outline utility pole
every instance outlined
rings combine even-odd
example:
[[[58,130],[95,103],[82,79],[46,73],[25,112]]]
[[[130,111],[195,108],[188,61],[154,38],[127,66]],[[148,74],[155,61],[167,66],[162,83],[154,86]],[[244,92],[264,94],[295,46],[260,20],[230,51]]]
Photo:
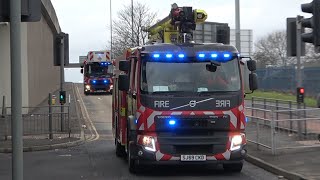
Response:
[[[134,47],[134,24],[133,26],[134,21],[133,8],[133,0],[131,0],[131,17],[132,23],[131,27],[132,33],[132,38],[131,36],[132,40],[132,47]]]
[[[13,148],[12,157],[12,180],[23,180],[23,144],[22,135],[23,131],[22,124],[22,91],[21,56],[21,0],[10,0],[10,35],[11,69],[11,91],[12,109],[11,113],[12,117],[12,150]]]
[[[236,23],[235,21],[236,25],[236,47],[240,54],[241,50],[241,45],[240,40],[241,42],[240,35],[240,4],[239,0],[235,0],[235,17]]]
[[[113,27],[112,18],[112,0],[110,0],[110,41],[111,39],[110,48],[110,56],[111,60],[113,56],[113,52],[112,43],[113,43],[112,40],[113,40],[112,37],[112,25]]]

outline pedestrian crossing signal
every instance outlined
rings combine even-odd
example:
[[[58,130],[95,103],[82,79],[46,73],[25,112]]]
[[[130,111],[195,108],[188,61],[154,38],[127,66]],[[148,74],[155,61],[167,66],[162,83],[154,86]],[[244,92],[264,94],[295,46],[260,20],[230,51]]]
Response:
[[[62,105],[66,103],[66,91],[60,91],[60,96],[59,97],[61,106]]]

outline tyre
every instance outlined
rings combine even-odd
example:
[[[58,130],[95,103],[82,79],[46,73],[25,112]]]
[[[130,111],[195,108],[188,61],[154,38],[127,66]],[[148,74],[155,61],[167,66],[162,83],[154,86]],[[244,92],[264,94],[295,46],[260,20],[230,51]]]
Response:
[[[243,166],[243,162],[238,162],[240,163],[225,164],[223,164],[223,167],[225,171],[232,172],[241,172]]]
[[[139,169],[139,165],[138,165],[136,160],[132,158],[132,146],[129,142],[128,153],[128,164],[129,172],[135,174],[139,173],[140,167]]]
[[[118,142],[116,138],[115,140],[116,152],[116,156],[119,157],[125,157],[125,147],[121,145],[122,144]]]

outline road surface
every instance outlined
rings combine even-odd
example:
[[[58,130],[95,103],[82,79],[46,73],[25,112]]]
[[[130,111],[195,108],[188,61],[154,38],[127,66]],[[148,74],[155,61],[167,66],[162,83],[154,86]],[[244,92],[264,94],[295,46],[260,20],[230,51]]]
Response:
[[[89,115],[90,119],[95,127],[99,135],[99,139],[94,141],[88,142],[80,146],[67,149],[58,149],[49,151],[35,152],[28,152],[24,153],[24,180],[39,180],[43,179],[50,180],[111,180],[148,179],[179,179],[183,180],[192,179],[202,179],[229,180],[233,179],[238,180],[248,180],[252,179],[267,180],[278,179],[277,176],[246,162],[241,173],[230,174],[223,171],[222,167],[213,167],[209,166],[199,167],[194,166],[186,167],[177,166],[163,167],[149,167],[144,173],[137,175],[130,174],[125,160],[117,158],[115,154],[114,143],[111,131],[111,95],[103,96],[84,96],[82,92],[81,86],[78,86],[82,95],[83,101]],[[11,154],[0,154],[0,180],[7,180],[11,179]]]

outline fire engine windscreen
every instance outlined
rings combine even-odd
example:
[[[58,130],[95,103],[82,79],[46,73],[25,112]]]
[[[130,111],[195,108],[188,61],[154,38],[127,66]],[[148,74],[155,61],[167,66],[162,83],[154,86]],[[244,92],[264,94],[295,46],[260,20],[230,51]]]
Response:
[[[232,60],[219,65],[214,73],[206,69],[207,62],[182,63],[174,62],[166,62],[144,61],[142,66],[141,77],[141,89],[142,93],[172,92],[188,92],[192,93],[207,92],[233,92],[241,90],[241,84],[239,66],[239,62],[236,60]]]
[[[103,77],[111,77],[113,72],[113,66],[108,64],[109,63],[103,63],[103,64],[98,62],[94,62],[85,65],[85,75],[88,76],[93,76],[98,77],[96,76]]]

